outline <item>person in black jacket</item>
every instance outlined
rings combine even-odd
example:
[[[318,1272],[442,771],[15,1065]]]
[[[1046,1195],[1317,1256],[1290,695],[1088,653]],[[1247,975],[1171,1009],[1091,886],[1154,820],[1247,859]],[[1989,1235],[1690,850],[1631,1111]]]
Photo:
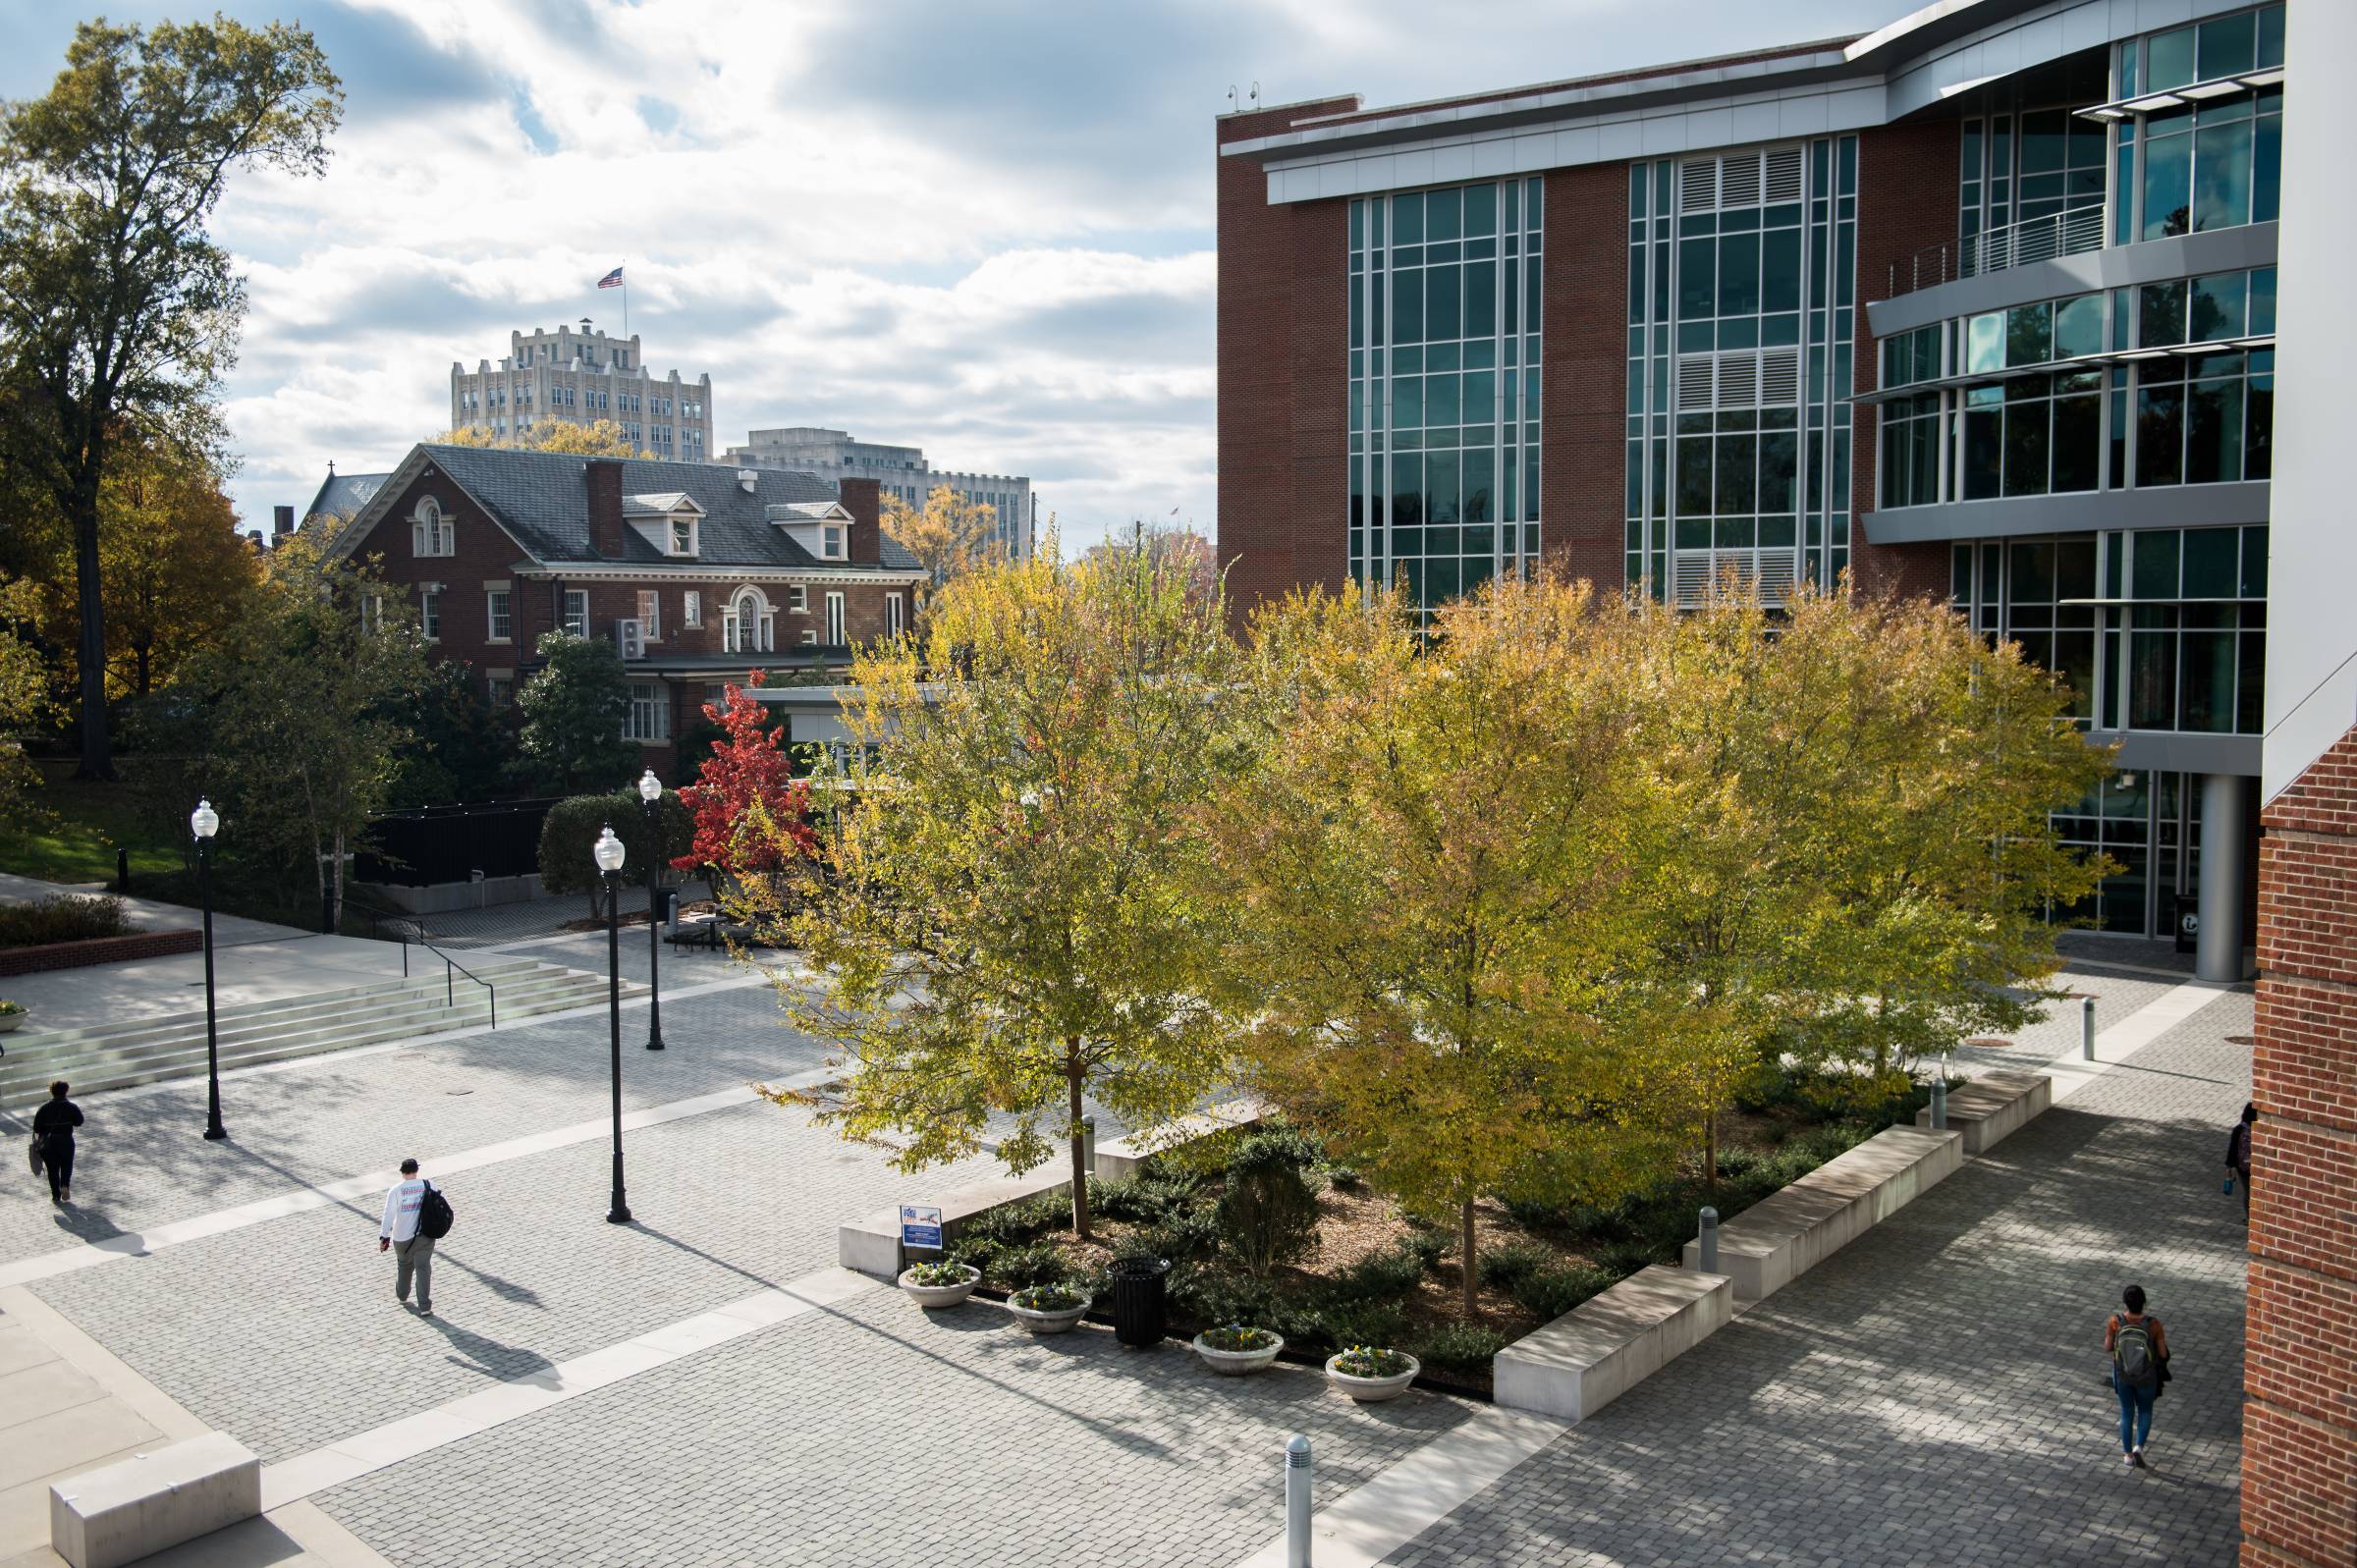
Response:
[[[69,1084],[61,1079],[50,1084],[51,1099],[35,1112],[32,1125],[34,1136],[40,1140],[42,1158],[54,1204],[60,1205],[71,1202],[71,1183],[76,1152],[75,1129],[83,1124],[83,1113],[68,1098]]]
[[[2250,1210],[2251,1191],[2252,1136],[2258,1113],[2254,1104],[2246,1104],[2240,1120],[2230,1132],[2224,1162],[2231,1176],[2239,1176],[2247,1221]]]

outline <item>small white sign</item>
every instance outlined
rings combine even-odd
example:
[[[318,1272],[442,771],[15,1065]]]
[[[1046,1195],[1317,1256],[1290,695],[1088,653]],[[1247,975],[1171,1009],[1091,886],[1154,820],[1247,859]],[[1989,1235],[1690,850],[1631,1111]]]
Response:
[[[942,1211],[939,1207],[903,1205],[901,1209],[902,1240],[904,1247],[940,1250],[943,1245],[943,1225]]]

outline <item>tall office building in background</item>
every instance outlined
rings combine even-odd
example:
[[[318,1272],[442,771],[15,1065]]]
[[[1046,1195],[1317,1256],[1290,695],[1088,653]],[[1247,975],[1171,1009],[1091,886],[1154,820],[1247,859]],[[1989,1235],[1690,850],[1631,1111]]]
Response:
[[[1033,547],[1037,523],[1037,502],[1027,476],[937,469],[928,462],[921,448],[857,441],[844,431],[814,426],[749,430],[745,444],[729,449],[718,460],[737,466],[795,469],[833,479],[849,477],[878,480],[885,493],[920,510],[931,491],[945,485],[970,501],[994,508],[1000,542],[1014,555],[1027,558]]]

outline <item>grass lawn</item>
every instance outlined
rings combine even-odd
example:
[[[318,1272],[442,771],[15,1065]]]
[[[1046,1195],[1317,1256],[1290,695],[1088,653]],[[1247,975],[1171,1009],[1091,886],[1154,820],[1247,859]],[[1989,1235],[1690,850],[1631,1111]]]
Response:
[[[135,892],[144,872],[152,877],[185,869],[179,844],[158,837],[139,817],[138,796],[130,785],[67,781],[47,783],[32,798],[51,815],[44,821],[0,822],[0,870],[57,883],[113,882],[118,846],[130,849]]]

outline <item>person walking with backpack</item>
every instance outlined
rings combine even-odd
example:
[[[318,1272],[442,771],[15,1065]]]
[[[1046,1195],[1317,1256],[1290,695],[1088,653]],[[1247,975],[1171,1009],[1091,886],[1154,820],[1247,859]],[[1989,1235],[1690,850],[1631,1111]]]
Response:
[[[84,1124],[83,1113],[68,1098],[69,1084],[62,1079],[49,1084],[50,1100],[35,1111],[32,1121],[32,1140],[48,1180],[53,1205],[62,1206],[71,1202],[71,1185],[76,1153],[75,1129]]]
[[[418,1175],[418,1161],[407,1158],[400,1166],[403,1179],[387,1191],[380,1228],[380,1252],[391,1249],[398,1260],[396,1300],[407,1304],[414,1276],[419,1317],[432,1317],[431,1294],[432,1258],[436,1243],[451,1228],[452,1211],[446,1198],[432,1184]]]
[[[2140,1285],[2128,1284],[2122,1292],[2123,1312],[2114,1312],[2106,1323],[2105,1349],[2110,1361],[2110,1380],[2120,1405],[2120,1437],[2125,1465],[2142,1468],[2153,1416],[2153,1407],[2164,1379],[2168,1353],[2162,1322],[2146,1313],[2146,1294]]]
[[[2236,1176],[2240,1180],[2247,1223],[2250,1212],[2252,1140],[2258,1113],[2254,1104],[2246,1104],[2240,1119],[2230,1133],[2224,1161],[2228,1172],[2227,1183],[2229,1191]]]

